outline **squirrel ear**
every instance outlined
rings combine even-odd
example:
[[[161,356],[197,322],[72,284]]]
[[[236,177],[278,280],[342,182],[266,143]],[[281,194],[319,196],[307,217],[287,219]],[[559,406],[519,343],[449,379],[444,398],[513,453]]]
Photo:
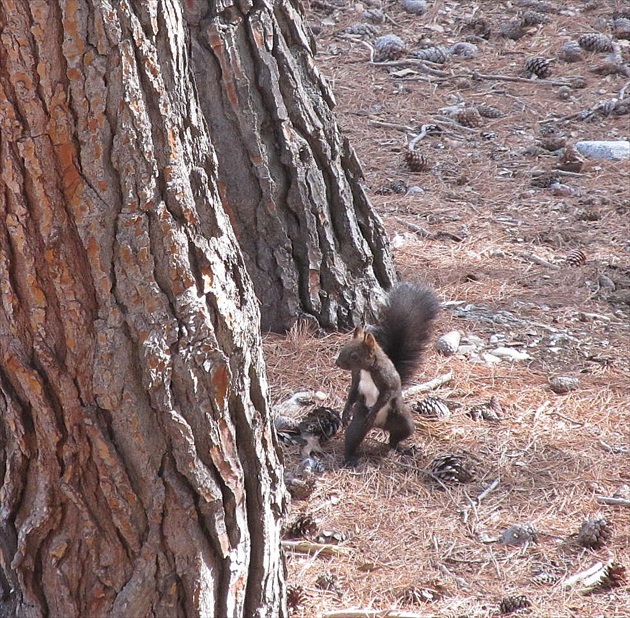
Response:
[[[364,336],[364,330],[362,326],[357,326],[354,331],[353,334],[353,339],[363,338]]]
[[[368,347],[373,348],[377,345],[376,341],[372,333],[368,332],[364,334],[364,343],[368,345]]]

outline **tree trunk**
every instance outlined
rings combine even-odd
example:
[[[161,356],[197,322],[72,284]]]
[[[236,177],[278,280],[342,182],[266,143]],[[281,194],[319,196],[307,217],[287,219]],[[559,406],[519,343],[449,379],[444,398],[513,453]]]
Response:
[[[0,0],[0,378],[0,615],[27,617],[269,616],[286,615],[278,520],[285,507],[281,469],[268,413],[257,302],[216,186],[216,160],[193,87],[180,4],[127,0],[110,4],[93,0]]]
[[[390,287],[396,276],[382,224],[370,205],[360,183],[362,174],[354,152],[342,137],[333,116],[334,96],[313,63],[313,44],[305,28],[299,3],[288,0],[252,3],[247,0],[237,5],[217,3],[209,10],[207,2],[190,2],[185,17],[191,27],[193,65],[203,110],[217,151],[220,186],[262,308],[262,325],[264,329],[285,330],[300,316],[313,316],[320,325],[331,327],[351,326],[378,307],[380,287]]]

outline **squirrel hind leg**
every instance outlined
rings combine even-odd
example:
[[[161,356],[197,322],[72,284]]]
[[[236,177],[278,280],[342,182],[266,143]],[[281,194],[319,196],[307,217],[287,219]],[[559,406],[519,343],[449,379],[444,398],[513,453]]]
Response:
[[[389,442],[390,449],[398,449],[399,443],[412,435],[414,431],[414,426],[413,419],[408,411],[402,411],[398,413],[390,412],[383,428],[390,433]]]

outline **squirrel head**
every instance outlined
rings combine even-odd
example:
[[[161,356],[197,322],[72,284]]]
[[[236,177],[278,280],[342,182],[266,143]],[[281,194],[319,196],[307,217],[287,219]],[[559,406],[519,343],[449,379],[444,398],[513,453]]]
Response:
[[[365,330],[362,326],[357,326],[354,331],[352,340],[343,346],[336,361],[336,365],[342,369],[349,370],[363,369],[368,370],[373,366],[377,356],[378,345],[372,333]]]

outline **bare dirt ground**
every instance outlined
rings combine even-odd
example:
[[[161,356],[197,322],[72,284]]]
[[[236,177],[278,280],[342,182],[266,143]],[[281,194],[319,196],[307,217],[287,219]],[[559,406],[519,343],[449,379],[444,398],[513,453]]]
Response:
[[[475,346],[449,357],[428,352],[418,383],[452,371],[453,379],[432,393],[460,406],[445,420],[421,421],[413,438],[418,453],[412,457],[389,453],[376,431],[364,444],[365,461],[354,471],[340,467],[343,435],[331,439],[321,462],[326,470],[309,475],[303,471],[297,447],[285,448],[288,478],[303,478],[312,484],[312,494],[293,500],[288,523],[305,513],[317,522],[305,536],[333,541],[343,550],[332,557],[287,551],[288,581],[303,591],[295,615],[310,617],[347,609],[394,610],[420,616],[472,617],[500,615],[500,601],[524,594],[531,606],[520,611],[539,618],[630,616],[630,507],[600,503],[602,495],[630,499],[630,161],[575,160],[572,145],[580,141],[630,139],[630,116],[614,102],[630,95],[630,41],[612,27],[613,13],[630,7],[624,2],[429,2],[425,15],[407,13],[398,2],[352,4],[350,1],[312,0],[306,10],[316,36],[318,65],[334,87],[338,118],[364,165],[366,188],[377,211],[382,214],[402,278],[432,284],[445,305],[438,319],[435,336],[456,329]],[[298,391],[313,389],[327,394],[326,404],[341,410],[349,379],[333,367],[336,355],[347,334],[317,336],[296,330],[286,337],[268,336],[265,343],[271,394],[276,403]],[[417,62],[369,63],[377,37],[393,32],[405,43],[402,59],[430,46],[450,46],[461,41],[477,45],[477,54],[472,59],[451,55],[443,65]],[[436,457],[457,453],[476,467],[472,482],[459,484],[437,484],[425,472]],[[558,57],[563,44],[586,33],[614,34],[617,59],[607,60],[608,53],[582,51],[582,59],[569,64]],[[586,594],[583,584],[567,585],[567,579],[599,562],[616,565],[612,585]],[[574,537],[587,518],[604,517],[613,532],[598,549],[582,548]],[[428,134],[414,145],[426,170],[411,173],[403,157],[408,138],[420,133],[420,126],[439,125],[441,132]],[[476,421],[465,413],[471,406],[496,397],[504,410],[501,422]],[[537,535],[523,546],[500,541],[505,530],[514,524],[536,528]],[[532,80],[524,70],[528,57],[553,59],[551,76]],[[479,118],[472,112],[473,128],[462,125],[457,107],[491,106],[502,116]],[[499,345],[528,353],[530,359],[495,363],[486,355]],[[579,378],[578,389],[562,396],[549,389],[549,378],[557,375]],[[517,41],[500,35],[510,21],[543,21],[522,27]],[[348,34],[345,29],[361,22],[366,35]],[[577,265],[565,260],[573,252]]]

